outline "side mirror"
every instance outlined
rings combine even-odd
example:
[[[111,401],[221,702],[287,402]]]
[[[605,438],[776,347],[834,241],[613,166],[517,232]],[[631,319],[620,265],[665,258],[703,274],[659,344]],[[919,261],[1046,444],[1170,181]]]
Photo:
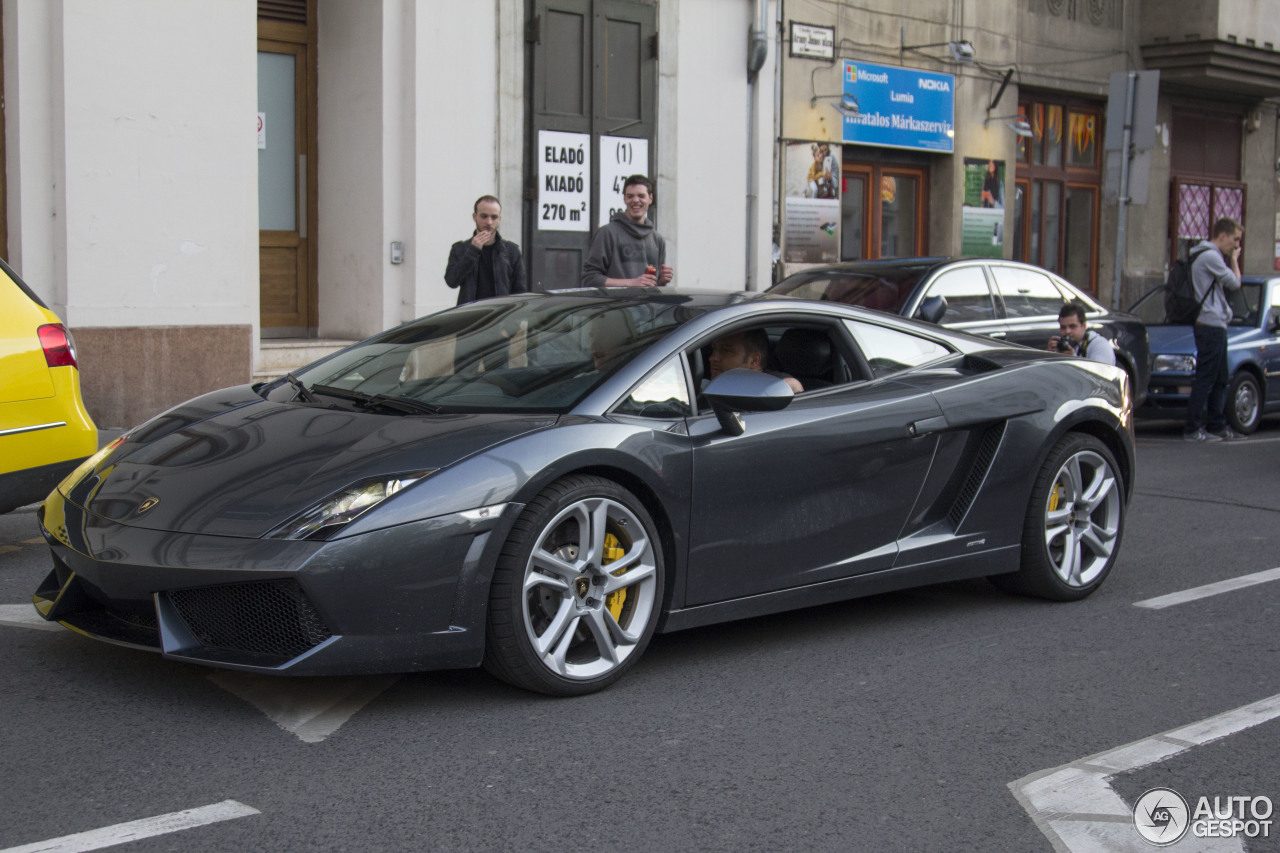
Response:
[[[944,296],[937,295],[928,297],[923,301],[915,313],[915,317],[935,325],[939,324],[947,309],[947,303]]]
[[[726,372],[710,382],[702,394],[710,404],[722,428],[730,435],[741,435],[746,429],[739,413],[748,412],[777,411],[785,408],[795,395],[786,381],[765,373],[744,368],[737,368]]]
[[[1272,334],[1280,332],[1280,307],[1273,307],[1271,310],[1271,314],[1268,323],[1268,332]]]

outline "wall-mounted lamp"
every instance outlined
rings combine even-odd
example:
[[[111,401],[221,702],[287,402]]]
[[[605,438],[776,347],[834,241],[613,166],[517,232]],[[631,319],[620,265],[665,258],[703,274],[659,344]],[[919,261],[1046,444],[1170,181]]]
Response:
[[[975,63],[975,49],[971,42],[966,40],[942,42],[909,46],[905,44],[905,27],[900,27],[900,54],[908,50],[919,52],[929,48],[945,46],[949,49],[953,61],[958,63],[971,64]]]
[[[998,116],[992,116],[988,115],[984,121],[984,128],[988,127],[991,121],[1001,121],[1013,119],[1006,125],[1017,135],[1028,139],[1034,135],[1029,121],[1021,114],[1016,115]]]
[[[860,114],[860,110],[857,98],[851,94],[842,94],[840,95],[814,95],[811,99],[811,107],[816,107],[818,101],[831,99],[836,101],[832,106],[845,117],[855,117]]]

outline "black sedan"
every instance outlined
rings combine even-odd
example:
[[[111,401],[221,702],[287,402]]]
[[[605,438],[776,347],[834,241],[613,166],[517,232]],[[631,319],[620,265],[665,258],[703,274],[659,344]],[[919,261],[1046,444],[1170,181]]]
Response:
[[[1001,587],[1058,600],[1082,599],[1098,588],[1117,560],[1133,477],[1131,406],[1124,372],[850,307],[752,294],[600,289],[504,297],[453,308],[382,333],[268,385],[235,387],[194,399],[133,429],[82,465],[52,493],[37,513],[55,563],[33,598],[39,613],[87,636],[159,652],[171,659],[256,672],[306,675],[484,666],[507,682],[552,695],[582,694],[610,685],[635,663],[654,634],[941,581],[987,575]],[[744,367],[724,363],[725,340],[747,331],[769,352]]]
[[[769,289],[771,293],[841,302],[926,320],[964,331],[1037,348],[1044,348],[1051,336],[1058,334],[1058,313],[1064,303],[1075,299],[1085,305],[1087,324],[1114,343],[1118,364],[1128,373],[1137,404],[1145,397],[1150,372],[1148,335],[1144,323],[1136,316],[1107,309],[1063,279],[1047,270],[1017,261],[984,259],[905,258],[847,263],[811,268],[788,277]]]

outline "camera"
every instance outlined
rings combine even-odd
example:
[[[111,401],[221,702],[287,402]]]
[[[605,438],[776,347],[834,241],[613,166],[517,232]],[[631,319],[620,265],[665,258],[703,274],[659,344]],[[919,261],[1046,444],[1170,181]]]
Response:
[[[1073,352],[1073,347],[1070,339],[1066,336],[1062,336],[1058,338],[1056,350],[1061,353],[1066,353]]]

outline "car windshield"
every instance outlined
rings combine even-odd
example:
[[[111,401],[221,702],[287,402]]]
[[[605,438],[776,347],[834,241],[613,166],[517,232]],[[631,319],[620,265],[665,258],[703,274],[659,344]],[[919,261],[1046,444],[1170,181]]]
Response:
[[[1240,290],[1225,291],[1232,311],[1231,326],[1255,326],[1259,323],[1263,290],[1261,282],[1243,281]],[[1168,325],[1165,313],[1165,301],[1166,285],[1162,284],[1149,291],[1130,307],[1129,312],[1135,314],[1149,326]]]
[[[604,299],[587,292],[484,300],[430,315],[357,344],[326,361],[298,371],[268,393],[269,398],[349,406],[393,413],[501,411],[563,413],[658,338],[704,311],[673,295],[668,299]]]
[[[903,266],[846,270],[819,270],[797,273],[770,289],[771,293],[822,301],[831,301],[899,314],[917,283],[932,268],[925,265]]]

